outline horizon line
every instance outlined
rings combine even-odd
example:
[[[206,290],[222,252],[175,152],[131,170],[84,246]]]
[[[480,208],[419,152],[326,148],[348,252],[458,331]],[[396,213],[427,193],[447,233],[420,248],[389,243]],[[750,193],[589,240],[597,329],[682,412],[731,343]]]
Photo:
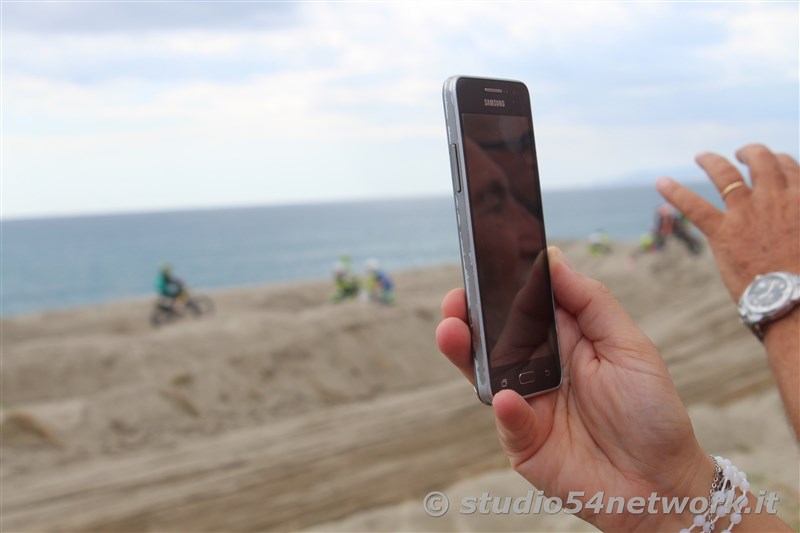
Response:
[[[209,205],[185,206],[148,207],[103,211],[105,210],[92,210],[80,212],[67,212],[20,214],[5,216],[0,212],[0,222],[29,221],[37,220],[83,218],[119,216],[134,216],[139,215],[247,209],[255,209],[269,207],[292,207],[369,202],[373,201],[378,202],[441,198],[452,198],[452,193],[427,193],[415,195],[373,196],[300,200],[293,200],[257,203],[241,203]],[[622,183],[616,182],[574,187],[548,187],[541,190],[545,192],[554,192],[627,188],[642,188],[651,187],[655,190],[654,184],[632,183]],[[683,181],[684,183],[699,184],[709,182],[700,178]]]

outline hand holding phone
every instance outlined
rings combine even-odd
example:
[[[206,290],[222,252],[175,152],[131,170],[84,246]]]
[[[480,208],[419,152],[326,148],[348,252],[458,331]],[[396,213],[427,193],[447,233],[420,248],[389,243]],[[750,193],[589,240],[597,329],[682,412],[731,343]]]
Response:
[[[606,498],[657,494],[664,497],[707,497],[714,466],[693,435],[691,423],[657,350],[612,295],[601,284],[574,271],[556,248],[549,248],[549,265],[554,295],[559,307],[557,314],[560,350],[564,363],[562,384],[555,392],[523,399],[514,391],[500,390],[492,400],[500,442],[514,469],[537,488],[565,502],[576,492],[584,492],[583,503],[602,490]],[[445,316],[436,333],[438,347],[471,381],[476,382],[472,361],[472,334],[467,324],[466,291],[456,288],[445,297],[441,307]],[[665,514],[593,513],[588,511],[579,515],[603,531],[646,531],[679,530],[691,524],[693,517],[690,512]]]

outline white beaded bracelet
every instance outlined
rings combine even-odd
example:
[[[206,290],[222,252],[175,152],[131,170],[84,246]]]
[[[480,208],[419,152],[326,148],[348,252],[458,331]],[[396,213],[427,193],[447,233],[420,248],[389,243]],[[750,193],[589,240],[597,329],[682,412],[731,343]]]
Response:
[[[747,492],[750,486],[745,473],[741,471],[728,460],[720,456],[712,456],[715,466],[715,473],[710,491],[708,508],[705,513],[695,515],[693,525],[687,529],[682,529],[679,533],[689,533],[697,527],[705,533],[713,532],[715,525],[719,519],[724,517],[730,513],[728,527],[720,533],[730,533],[734,526],[740,523],[742,519],[742,509],[748,504]],[[741,495],[737,498],[736,494],[737,488]]]

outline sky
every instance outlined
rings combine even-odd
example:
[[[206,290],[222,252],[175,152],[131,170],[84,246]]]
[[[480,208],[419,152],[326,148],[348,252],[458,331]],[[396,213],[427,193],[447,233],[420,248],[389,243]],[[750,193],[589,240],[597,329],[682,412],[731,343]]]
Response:
[[[519,79],[530,88],[543,189],[565,189],[637,181],[647,184],[663,174],[686,180],[703,178],[692,162],[695,155],[709,149],[730,157],[741,145],[757,141],[797,157],[800,140],[800,48],[798,2],[769,3],[463,2],[348,3],[298,2],[1,2],[2,19],[1,216],[5,218],[294,203],[452,194],[441,95],[444,78],[456,74]]]

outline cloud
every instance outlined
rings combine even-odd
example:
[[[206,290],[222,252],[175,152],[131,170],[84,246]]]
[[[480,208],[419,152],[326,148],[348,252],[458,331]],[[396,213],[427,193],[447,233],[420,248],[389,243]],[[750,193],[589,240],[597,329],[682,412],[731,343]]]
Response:
[[[58,210],[58,202],[43,207],[35,186],[68,174],[75,209],[156,205],[213,204],[214,187],[197,185],[222,174],[239,185],[219,201],[298,200],[305,194],[315,198],[447,192],[450,180],[434,178],[447,170],[440,92],[445,76],[460,73],[525,79],[530,87],[546,188],[592,184],[640,170],[684,166],[699,149],[731,150],[757,138],[795,152],[798,141],[798,8],[788,4],[550,3],[327,3],[271,4],[95,4],[63,3],[3,5],[3,131],[10,163],[5,166],[4,214]],[[140,184],[115,200],[114,189],[91,195],[107,184],[108,172]],[[291,183],[257,178],[273,169],[291,178]],[[152,191],[169,189],[157,202]],[[40,161],[43,151],[52,161]]]
[[[707,13],[708,19],[726,27],[726,35],[723,41],[701,49],[698,54],[705,61],[715,64],[719,70],[723,72],[725,82],[733,84],[755,79],[766,75],[773,79],[797,81],[800,76],[798,57],[800,17],[797,4],[753,4],[746,11],[738,10],[725,19],[716,12]]]
[[[59,2],[30,0],[17,3],[4,3],[3,11],[5,18],[4,26],[6,30],[48,34],[57,33],[75,34],[83,33],[137,32],[189,29],[233,29],[248,28],[261,30],[284,26],[294,22],[298,5],[291,2],[245,2],[234,5],[223,2],[149,2],[145,1],[111,2]]]

